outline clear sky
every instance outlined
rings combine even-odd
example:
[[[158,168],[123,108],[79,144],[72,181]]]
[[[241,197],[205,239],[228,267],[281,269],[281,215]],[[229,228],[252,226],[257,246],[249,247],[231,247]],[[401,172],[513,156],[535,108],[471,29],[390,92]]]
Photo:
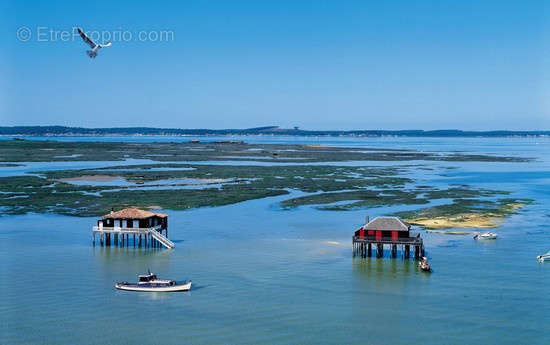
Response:
[[[443,129],[452,128],[472,130],[501,129],[550,129],[550,19],[545,1],[413,1],[237,1],[178,1],[161,3],[154,1],[5,1],[0,1],[0,125],[59,125],[93,127],[145,126],[191,128],[241,128],[267,125],[296,126],[306,129]],[[108,31],[114,46],[102,50],[94,61],[84,53],[89,48],[77,37],[69,40],[51,36],[50,31],[71,33],[75,25],[89,32]],[[173,33],[162,42],[153,38],[162,32]],[[141,32],[152,33],[152,39],[135,37]]]

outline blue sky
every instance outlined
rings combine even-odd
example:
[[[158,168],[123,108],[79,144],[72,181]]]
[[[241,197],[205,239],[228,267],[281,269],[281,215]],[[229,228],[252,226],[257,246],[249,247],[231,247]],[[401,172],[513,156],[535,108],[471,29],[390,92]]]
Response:
[[[297,126],[308,129],[429,129],[452,128],[472,130],[501,129],[550,129],[549,26],[548,6],[542,1],[177,1],[163,3],[134,1],[54,2],[8,0],[0,3],[0,31],[3,44],[0,56],[0,125],[60,125],[94,127],[143,126],[193,128],[240,128],[266,125]],[[47,34],[38,41],[38,33],[72,31],[73,26],[82,26],[86,31],[131,32],[132,40],[113,40],[113,46],[103,50],[94,61],[85,55],[86,46],[81,40],[49,39]],[[141,32],[173,32],[173,40],[162,42],[133,39]],[[23,43],[15,34],[22,27],[30,28],[31,38]]]

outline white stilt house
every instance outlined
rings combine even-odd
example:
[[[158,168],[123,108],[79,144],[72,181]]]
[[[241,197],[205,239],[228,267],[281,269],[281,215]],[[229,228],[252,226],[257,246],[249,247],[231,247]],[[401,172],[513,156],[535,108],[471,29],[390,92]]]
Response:
[[[93,240],[94,246],[96,234],[99,234],[100,245],[110,246],[113,239],[113,245],[125,246],[134,245],[132,246],[158,247],[163,246],[167,248],[174,248],[174,243],[168,239],[168,215],[161,213],[152,212],[135,208],[128,208],[114,212],[112,211],[98,220],[97,225],[93,227]],[[129,240],[131,235],[132,241]]]

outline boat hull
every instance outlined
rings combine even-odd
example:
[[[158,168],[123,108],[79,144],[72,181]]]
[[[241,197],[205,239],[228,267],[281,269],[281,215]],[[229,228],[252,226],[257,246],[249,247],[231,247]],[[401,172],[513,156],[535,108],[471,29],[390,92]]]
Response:
[[[474,239],[479,240],[493,240],[497,239],[497,235],[495,234],[483,234],[481,235],[476,235],[475,234]]]
[[[541,256],[537,256],[537,260],[542,263],[542,262],[549,261],[550,261],[550,256],[546,255],[539,255]]]
[[[139,286],[138,284],[116,283],[115,288],[122,290],[128,291],[149,292],[168,292],[189,291],[191,288],[192,282],[190,281],[183,284],[179,284],[171,286],[152,287],[150,286]]]

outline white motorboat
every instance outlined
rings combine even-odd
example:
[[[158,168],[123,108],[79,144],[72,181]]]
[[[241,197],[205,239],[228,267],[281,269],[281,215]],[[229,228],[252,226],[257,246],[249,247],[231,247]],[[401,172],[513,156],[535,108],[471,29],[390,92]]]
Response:
[[[137,283],[119,282],[115,283],[115,288],[122,290],[131,291],[154,292],[166,292],[189,291],[191,288],[192,282],[191,280],[182,282],[179,283],[173,280],[166,280],[158,279],[156,275],[150,272],[147,274],[138,276],[139,279]]]
[[[490,232],[485,232],[487,233],[476,234],[473,238],[477,240],[492,240],[497,239],[498,234]]]
[[[537,256],[537,260],[542,263],[542,262],[546,261],[550,261],[550,251],[547,252],[547,253]]]

